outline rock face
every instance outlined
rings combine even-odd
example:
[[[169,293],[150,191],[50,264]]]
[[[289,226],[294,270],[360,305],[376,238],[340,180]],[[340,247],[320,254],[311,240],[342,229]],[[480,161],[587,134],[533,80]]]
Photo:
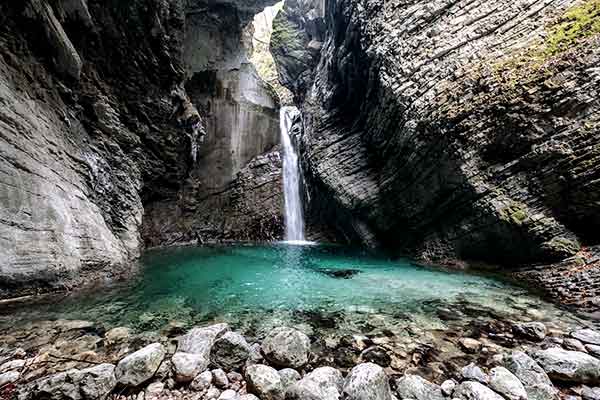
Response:
[[[280,236],[282,198],[278,178],[280,163],[277,150],[261,158],[255,157],[273,150],[278,141],[277,100],[257,76],[247,58],[249,40],[243,28],[269,1],[217,3],[178,0],[170,1],[139,0],[109,4],[64,0],[30,0],[4,3],[0,6],[0,147],[0,244],[0,297],[5,297],[61,289],[131,273],[134,260],[145,245],[216,239],[268,239]]]
[[[320,15],[314,3],[289,1],[274,22],[274,38],[278,29],[297,39],[274,41],[271,46],[284,83],[294,92],[297,105],[302,109],[304,130],[300,145],[303,171],[310,191],[309,208],[351,241],[410,252],[426,260],[474,259],[509,265],[554,262],[577,254],[583,244],[598,243],[600,183],[599,149],[595,139],[598,129],[600,74],[594,69],[600,60],[599,36],[582,33],[569,47],[557,39],[566,24],[576,24],[573,14],[594,15],[592,2],[558,1],[549,6],[523,1],[457,2],[343,0],[328,8],[315,25],[328,27],[324,33],[298,22],[298,15]],[[322,44],[317,57],[311,54],[317,43]],[[565,13],[573,5],[580,8],[575,12]]]

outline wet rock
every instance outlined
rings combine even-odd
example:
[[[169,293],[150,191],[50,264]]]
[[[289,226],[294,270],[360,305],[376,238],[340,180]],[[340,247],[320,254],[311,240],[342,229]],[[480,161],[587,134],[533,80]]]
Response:
[[[321,367],[314,370],[288,388],[285,396],[286,400],[339,400],[343,389],[344,379],[341,372],[331,367]]]
[[[527,322],[525,323],[517,323],[513,325],[512,330],[515,335],[532,341],[542,341],[546,336],[546,327],[543,323],[539,322]]]
[[[392,395],[387,376],[381,367],[372,363],[364,363],[356,366],[350,371],[343,388],[343,394],[345,399],[350,400],[392,400]]]
[[[495,367],[490,372],[490,377],[489,386],[494,390],[510,400],[527,400],[527,393],[523,385],[516,376],[504,367]]]
[[[450,397],[452,394],[456,386],[456,382],[452,379],[448,379],[441,384],[440,389],[441,387],[442,392],[445,396]]]
[[[453,398],[461,400],[504,400],[503,397],[493,391],[489,388],[478,382],[467,381],[460,384],[456,387],[453,393]]]
[[[461,347],[464,350],[469,353],[474,353],[479,352],[482,346],[482,343],[475,339],[469,338],[462,338],[458,340]]]
[[[204,371],[195,377],[193,381],[191,382],[190,387],[193,390],[200,392],[204,391],[210,388],[213,381],[213,376],[211,371]]]
[[[580,341],[576,339],[567,338],[563,340],[562,347],[566,349],[567,350],[573,351],[586,352],[587,354],[587,351],[584,345]]]
[[[223,391],[218,398],[218,400],[237,400],[240,398],[239,397],[236,391],[229,389],[224,391]]]
[[[249,357],[252,350],[250,346],[242,335],[234,332],[227,332],[214,342],[210,355],[211,363],[218,367],[228,371],[239,369],[244,365]]]
[[[571,335],[572,337],[586,344],[596,345],[600,345],[600,332],[590,329],[582,329],[572,332]]]
[[[226,373],[221,369],[215,369],[210,372],[212,372],[213,380],[214,385],[222,389],[227,388],[229,385],[229,380]]]
[[[166,351],[163,345],[159,343],[153,343],[123,358],[117,365],[115,372],[116,377],[118,382],[124,385],[131,386],[136,386],[146,381],[154,376],[165,356]]]
[[[389,354],[382,348],[378,346],[371,346],[363,351],[360,355],[362,362],[371,362],[379,365],[384,368],[390,366],[391,362],[391,358]]]
[[[361,272],[360,270],[354,269],[319,269],[318,271],[324,274],[334,278],[348,279],[352,277]]]
[[[284,397],[284,393],[280,376],[279,375],[276,370],[266,365],[256,364],[256,365],[247,366],[245,374],[249,392],[258,396],[262,400],[282,400]]]
[[[172,356],[171,361],[173,371],[175,379],[178,382],[183,383],[192,381],[196,376],[204,371],[208,368],[209,362],[202,354],[194,354],[181,352],[177,352]]]
[[[273,330],[269,333],[263,342],[261,348],[266,359],[272,363],[282,367],[298,368],[304,366],[308,361],[308,357],[310,349],[310,339],[303,333],[294,329],[285,327],[281,327]]]
[[[476,381],[485,384],[489,383],[489,376],[482,371],[480,367],[472,363],[462,368],[461,372],[463,379]]]
[[[579,383],[600,383],[600,360],[597,359],[585,353],[565,350],[557,347],[548,349],[537,351],[532,356],[546,372],[550,378],[558,380]]]
[[[517,377],[523,384],[528,395],[528,400],[548,400],[556,398],[557,392],[546,373],[539,364],[526,354],[522,352],[514,352],[504,358],[505,367]]]
[[[179,344],[178,351],[188,353],[199,354],[203,355],[206,359],[210,359],[210,355],[213,344],[218,338],[230,330],[229,325],[224,323],[201,328],[194,328],[179,339]]]
[[[396,391],[402,400],[443,400],[444,396],[441,387],[428,381],[417,375],[407,374],[396,380]],[[452,383],[452,390],[454,387],[454,381],[446,381]],[[449,389],[448,384],[447,385],[447,389]]]
[[[585,345],[585,348],[589,353],[597,358],[600,358],[600,346],[598,345],[593,345],[587,344],[589,345]]]
[[[116,327],[106,332],[105,336],[105,340],[107,345],[114,345],[126,342],[130,339],[131,335],[131,329],[124,327]]]
[[[301,375],[295,370],[290,368],[286,368],[286,369],[279,370],[278,373],[280,376],[281,381],[284,392],[292,385],[301,379]]]

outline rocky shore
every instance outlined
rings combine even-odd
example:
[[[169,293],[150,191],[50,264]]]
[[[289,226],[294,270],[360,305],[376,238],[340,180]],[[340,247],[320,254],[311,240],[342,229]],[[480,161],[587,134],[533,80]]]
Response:
[[[455,362],[438,366],[424,353],[418,363],[412,353],[412,363],[400,369],[391,364],[390,348],[379,338],[351,334],[330,347],[339,347],[345,342],[358,353],[351,364],[342,365],[325,357],[315,339],[294,328],[278,326],[258,341],[250,340],[223,323],[186,330],[174,321],[160,332],[135,334],[129,328],[119,327],[106,331],[88,321],[47,321],[19,334],[1,336],[0,359],[0,398],[25,400],[48,399],[84,400],[99,399],[281,400],[439,400],[448,399],[471,400],[549,400],[554,399],[595,400],[600,398],[600,331],[582,327],[568,332],[549,329],[541,322],[513,322],[508,331],[452,338],[464,351],[463,364]],[[437,367],[440,373],[431,373]]]

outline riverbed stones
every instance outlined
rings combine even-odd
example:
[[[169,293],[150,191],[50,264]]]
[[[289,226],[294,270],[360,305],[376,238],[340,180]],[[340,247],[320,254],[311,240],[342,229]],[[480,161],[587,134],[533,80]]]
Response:
[[[206,359],[210,359],[210,355],[213,344],[218,338],[230,330],[229,324],[224,323],[217,324],[206,327],[195,328],[191,329],[188,333],[179,339],[179,344],[178,351],[195,354],[202,354]]]
[[[557,380],[578,383],[600,383],[600,361],[586,353],[565,350],[557,347],[536,351],[533,355],[534,358],[546,372],[549,377]]]
[[[496,393],[492,390],[486,386],[478,382],[468,381],[463,382],[456,387],[453,393],[453,398],[461,400],[504,400],[503,397]]]
[[[396,391],[402,400],[444,400],[444,395],[440,386],[436,385],[417,375],[407,374],[396,380]],[[454,387],[454,381],[448,381],[452,383],[452,390]]]
[[[582,342],[576,339],[571,338],[567,338],[563,340],[562,347],[566,349],[566,350],[583,352],[587,352],[586,348]]]
[[[261,347],[263,353],[266,359],[273,364],[281,367],[298,368],[302,367],[307,363],[310,349],[310,340],[307,335],[295,329],[286,327],[279,327],[271,331],[264,340]]]
[[[517,350],[504,358],[505,367],[519,379],[525,388],[528,396],[528,400],[552,400],[557,398],[557,392],[545,371],[541,368],[539,364],[526,354]]]
[[[543,323],[539,322],[527,322],[523,323],[516,323],[512,326],[512,330],[515,335],[531,341],[542,341],[546,336],[547,332],[546,327]]]
[[[0,387],[2,387],[10,383],[16,382],[19,378],[21,374],[17,371],[7,371],[9,372],[0,373]]]
[[[479,341],[475,339],[471,338],[461,338],[460,340],[459,338],[459,343],[462,349],[468,353],[475,353],[480,351],[482,347],[482,343]]]
[[[119,383],[129,386],[136,386],[146,381],[154,376],[165,356],[166,351],[163,345],[159,343],[153,343],[123,358],[117,365],[115,372],[116,377]]]
[[[339,400],[343,391],[344,379],[341,372],[331,367],[318,367],[294,384],[287,388],[285,396],[286,400]]]
[[[505,397],[509,400],[527,400],[527,393],[523,385],[516,376],[507,369],[503,367],[496,367],[491,369],[489,374],[490,378],[489,385],[491,388]]]
[[[107,345],[114,345],[122,343],[128,341],[131,335],[131,329],[124,327],[116,327],[106,332],[105,337],[105,341]]]
[[[471,380],[479,382],[483,384],[487,384],[490,379],[488,375],[484,373],[482,369],[473,363],[472,363],[462,368],[461,372],[463,379],[467,380]]]
[[[258,396],[262,400],[282,400],[284,397],[284,392],[280,376],[275,369],[266,365],[258,364],[251,365],[246,368],[245,375],[248,387],[248,391]]]
[[[293,369],[289,368],[284,368],[286,369],[279,370],[278,373],[280,376],[281,381],[283,389],[285,391],[292,385],[301,379],[301,377],[300,373]]]
[[[600,332],[590,329],[580,329],[571,333],[572,337],[579,340],[585,344],[600,345]]]
[[[173,371],[175,379],[178,382],[183,383],[192,381],[196,376],[204,371],[208,368],[209,362],[203,355],[199,354],[186,353],[182,352],[177,352],[172,356],[171,361]]]
[[[210,355],[211,364],[228,371],[240,369],[246,362],[249,357],[252,350],[244,337],[238,333],[232,332],[226,332],[219,338],[213,344]]]
[[[363,363],[353,367],[347,378],[343,388],[343,395],[346,400],[392,400],[393,398],[387,377],[383,369],[379,366],[373,363]]]
[[[228,390],[223,391],[218,398],[218,400],[237,400],[240,398],[239,397],[236,391],[230,389],[226,389]]]
[[[204,371],[196,376],[191,383],[190,386],[191,389],[200,392],[207,390],[211,385],[213,381],[213,376],[211,371]]]
[[[444,396],[450,397],[454,390],[456,386],[456,382],[452,379],[448,379],[443,382],[440,386],[441,389]]]
[[[213,382],[217,387],[222,388],[220,389],[227,388],[229,385],[229,379],[226,373],[226,372],[219,368],[220,369],[214,369],[212,370]]]
[[[585,347],[586,351],[592,355],[597,358],[600,358],[600,345],[592,345],[586,344]]]

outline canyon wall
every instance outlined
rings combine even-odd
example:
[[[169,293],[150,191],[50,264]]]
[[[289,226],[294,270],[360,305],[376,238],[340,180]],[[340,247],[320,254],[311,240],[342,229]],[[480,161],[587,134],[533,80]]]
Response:
[[[344,0],[328,2],[320,19],[321,2],[287,0],[282,13],[276,18],[271,46],[283,82],[293,93],[303,112],[304,130],[301,141],[302,165],[310,192],[307,199],[311,213],[327,221],[351,242],[360,242],[402,253],[408,253],[430,262],[450,262],[454,260],[475,260],[513,267],[538,263],[551,263],[586,253],[585,248],[599,243],[600,211],[600,70],[599,3],[595,0],[579,2],[526,0],[489,2],[465,0],[418,1]]]
[[[243,28],[267,3],[255,2],[218,2],[142,0],[129,1],[67,0],[13,0],[0,3],[0,234],[0,298],[66,288],[129,274],[143,246],[203,238],[196,232],[176,231],[189,228],[185,218],[197,218],[195,211],[181,216],[180,209],[202,208],[208,225],[224,224],[217,218],[242,203],[251,209],[257,200],[270,221],[277,218],[282,199],[274,185],[268,193],[249,190],[275,177],[279,162],[277,151],[277,100],[260,82],[252,68],[245,63]],[[168,226],[166,235],[152,228],[174,213],[178,215],[178,226]],[[227,201],[215,201],[210,196],[227,197]],[[267,204],[261,196],[271,199]]]

